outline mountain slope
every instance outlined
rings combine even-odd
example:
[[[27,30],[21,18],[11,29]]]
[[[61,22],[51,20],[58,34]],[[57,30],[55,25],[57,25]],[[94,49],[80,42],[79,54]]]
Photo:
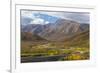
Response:
[[[32,32],[30,33],[35,34],[42,38],[47,40],[50,41],[63,41],[67,39],[69,39],[74,36],[87,30],[89,30],[89,25],[87,24],[81,24],[75,21],[63,19],[59,19],[54,23],[50,23],[45,25],[37,24],[30,24],[26,26],[23,27],[22,25],[21,31],[24,32]]]
[[[64,41],[66,42],[67,40],[67,45],[69,46],[73,46],[76,47],[74,46],[83,47],[88,47],[89,49],[89,30],[82,32]]]
[[[36,34],[34,34],[30,32],[21,32],[21,40],[28,41],[47,41],[45,39],[41,37]]]
[[[50,41],[62,41],[74,35],[75,35],[75,34],[80,32],[80,27],[79,29],[80,25],[80,24],[74,21],[73,21],[62,19],[59,20],[58,19],[56,23],[52,24],[48,27],[43,30],[43,31],[38,34],[40,36]],[[58,40],[58,38],[59,38],[59,39]]]

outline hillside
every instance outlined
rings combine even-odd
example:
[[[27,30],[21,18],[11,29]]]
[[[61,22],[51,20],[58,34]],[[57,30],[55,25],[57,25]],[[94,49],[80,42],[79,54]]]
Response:
[[[45,40],[46,41],[45,39],[41,37],[36,34],[34,34],[30,32],[21,32],[21,40],[28,41],[41,41]]]
[[[44,61],[53,61],[53,59],[51,59],[56,57],[57,62],[59,60],[63,61],[68,60],[84,60],[89,59],[89,48],[90,44],[89,39],[89,24],[81,24],[77,22],[63,19],[60,19],[55,22],[57,23],[50,23],[45,25],[37,24],[32,24],[21,26],[21,61],[24,62],[24,60],[27,60],[27,62],[31,62],[38,61],[36,62]],[[48,59],[49,57],[49,60]]]
[[[85,47],[89,48],[89,30],[88,30],[86,31],[85,31],[74,36],[66,40],[64,40],[68,42],[68,45],[76,47],[75,46],[81,47]]]

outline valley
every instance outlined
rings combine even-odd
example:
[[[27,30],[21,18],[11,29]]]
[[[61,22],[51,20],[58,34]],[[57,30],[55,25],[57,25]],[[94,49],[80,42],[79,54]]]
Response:
[[[52,19],[55,20],[50,22],[52,23],[44,23],[39,17],[38,20],[40,22],[41,20],[41,23],[38,23],[34,22],[34,24],[32,22],[30,23],[28,25],[28,22],[32,20],[29,20],[27,21],[27,25],[21,25],[21,56],[21,63],[36,62],[40,62],[57,61],[67,61],[84,60],[89,60],[90,58],[90,38],[89,33],[90,35],[89,24],[87,23],[80,23],[74,20],[69,20],[61,18],[54,17],[46,15],[46,16],[48,16],[52,21]],[[26,17],[24,21],[25,23],[27,19],[26,20]],[[45,16],[45,15],[41,15],[41,16]],[[35,18],[34,20],[36,20]]]
[[[88,60],[89,58],[89,52],[90,54],[89,49],[89,31],[84,31],[86,32],[83,32],[74,36],[69,39],[67,39],[63,41],[49,41],[36,36],[32,36],[33,38],[27,40],[26,38],[21,41],[21,61],[24,62],[36,62],[51,61],[64,61],[68,60],[66,61],[75,60]],[[28,36],[29,38],[29,35]],[[62,56],[63,55],[65,56]]]

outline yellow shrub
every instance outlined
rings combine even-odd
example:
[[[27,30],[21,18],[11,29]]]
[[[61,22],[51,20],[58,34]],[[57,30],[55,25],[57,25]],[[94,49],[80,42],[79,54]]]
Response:
[[[73,54],[68,56],[68,60],[80,60],[81,59],[81,55],[79,54]]]

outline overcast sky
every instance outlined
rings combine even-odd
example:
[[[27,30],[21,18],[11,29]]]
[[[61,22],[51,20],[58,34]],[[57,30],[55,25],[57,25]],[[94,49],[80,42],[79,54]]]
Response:
[[[21,13],[21,21],[22,23],[20,24],[26,24],[24,25],[31,24],[46,24],[55,22],[57,19],[61,18],[69,20],[73,20],[78,22],[81,23],[88,23],[89,25],[90,18],[89,20],[90,16],[89,18],[89,13],[85,12],[53,12],[47,11],[49,12],[45,11],[34,11],[22,10]]]

